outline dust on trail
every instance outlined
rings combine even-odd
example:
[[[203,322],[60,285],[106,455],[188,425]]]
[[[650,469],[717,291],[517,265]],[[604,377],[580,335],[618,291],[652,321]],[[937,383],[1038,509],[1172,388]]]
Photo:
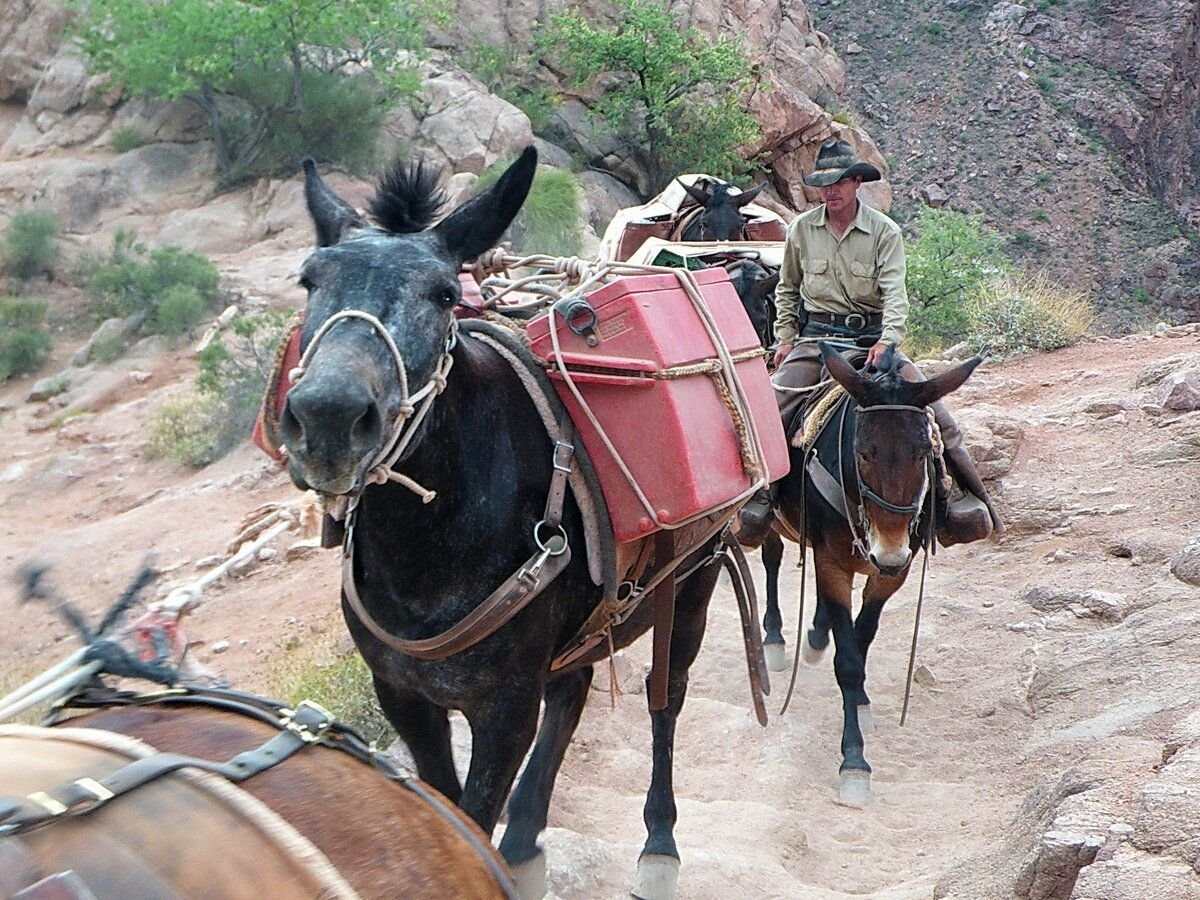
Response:
[[[1152,685],[1121,670],[1089,680],[1090,690],[1040,699],[1030,684],[1041,667],[1110,626],[1090,620],[1045,622],[1018,597],[1026,584],[1096,587],[1148,603],[1156,597],[1196,597],[1196,590],[1170,578],[1162,563],[1137,565],[1106,552],[1111,540],[1136,529],[1154,529],[1181,545],[1195,533],[1194,494],[1178,488],[1195,480],[1198,462],[1156,467],[1147,457],[1169,434],[1133,402],[1123,415],[1099,420],[1078,414],[1080,396],[1135,397],[1134,380],[1146,362],[1200,349],[1200,336],[1138,338],[1086,344],[983,369],[952,400],[955,408],[986,401],[1019,420],[1026,432],[1016,466],[997,490],[1003,504],[1062,501],[1070,526],[937,553],[930,568],[918,657],[934,674],[933,686],[915,686],[908,726],[897,727],[916,596],[916,577],[888,605],[867,669],[877,728],[865,747],[874,770],[872,806],[861,811],[836,805],[841,710],[830,651],[817,667],[802,667],[791,710],[778,718],[788,673],[772,673],[771,724],[762,730],[751,713],[736,605],[724,580],[713,600],[706,640],[695,666],[677,737],[675,774],[682,897],[928,897],[946,870],[996,843],[1031,788],[1059,774],[1106,741],[1155,739],[1192,697],[1167,671]],[[144,392],[56,428],[33,430],[36,408],[22,402],[24,385],[0,387],[8,456],[0,466],[0,568],[5,576],[31,555],[59,561],[53,577],[64,592],[94,612],[111,602],[149,549],[176,582],[197,578],[196,560],[224,551],[244,515],[263,503],[296,499],[285,477],[248,445],[200,473],[139,457],[148,418],[192,364],[175,353]],[[546,834],[550,889],[557,897],[626,897],[644,835],[641,812],[650,769],[650,734],[644,694],[624,694],[610,710],[607,693],[594,691],[559,778]],[[263,689],[289,647],[323,645],[341,639],[336,562],[329,553],[286,562],[279,555],[215,589],[187,625],[201,659],[244,689]],[[0,601],[9,626],[0,633],[0,677],[11,681],[39,670],[74,647],[64,628],[41,609],[16,606],[6,583]],[[788,547],[782,596],[789,652],[796,646],[797,550]],[[637,666],[649,661],[645,640],[626,653]],[[207,651],[219,639],[232,644],[221,656]]]

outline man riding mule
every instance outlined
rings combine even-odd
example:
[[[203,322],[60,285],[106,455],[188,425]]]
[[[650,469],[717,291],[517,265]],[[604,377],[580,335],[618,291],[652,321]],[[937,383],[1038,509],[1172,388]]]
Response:
[[[858,201],[857,189],[863,182],[880,180],[878,168],[858,159],[848,141],[832,140],[821,145],[812,174],[804,178],[804,184],[818,189],[824,204],[800,215],[790,226],[775,301],[776,372],[773,378],[786,432],[791,435],[804,402],[821,379],[822,363],[816,341],[832,339],[848,349],[846,355],[874,367],[888,349],[898,348],[905,336],[909,305],[905,284],[905,258],[901,230],[888,216]],[[931,405],[941,434],[945,464],[963,496],[948,500],[939,520],[938,538],[943,545],[976,541],[1004,533],[1004,526],[963,443],[958,426],[943,403]],[[773,521],[772,498],[764,491],[741,510],[739,538],[746,546],[762,542]],[[898,352],[900,376],[913,382],[925,377]]]

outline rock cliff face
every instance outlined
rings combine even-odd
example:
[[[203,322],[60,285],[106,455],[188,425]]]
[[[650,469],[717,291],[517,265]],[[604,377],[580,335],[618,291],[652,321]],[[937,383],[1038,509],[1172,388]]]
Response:
[[[828,37],[815,29],[805,3],[782,0],[735,0],[725,3],[714,0],[677,0],[670,5],[685,26],[694,27],[708,35],[739,35],[759,76],[747,104],[763,130],[762,141],[748,152],[766,157],[772,170],[771,181],[781,201],[799,211],[816,202],[816,194],[802,186],[800,176],[810,168],[820,143],[836,136],[849,140],[863,157],[885,172],[885,180],[867,187],[863,194],[872,205],[887,210],[893,198],[886,178],[887,164],[867,132],[838,122],[825,106],[845,92],[845,69]],[[455,27],[443,39],[449,48],[482,42],[528,48],[535,24],[569,5],[561,0],[544,0],[509,4],[492,0],[456,0]],[[559,140],[577,142],[573,148],[617,173],[629,184],[636,187],[636,165],[624,165],[619,149],[591,136],[583,109],[570,103],[556,118]],[[603,2],[569,3],[595,20],[602,20],[607,11]]]
[[[1200,317],[1197,193],[1200,111],[1200,5],[1193,0],[1012,2],[1008,0],[956,0],[934,5],[904,0],[811,0],[814,21],[847,56],[845,105],[869,130],[892,163],[890,175],[897,197],[896,215],[904,219],[935,196],[952,208],[981,214],[1009,240],[1008,251],[1027,267],[1041,268],[1099,297],[1106,326],[1139,327],[1160,318],[1182,322]]]

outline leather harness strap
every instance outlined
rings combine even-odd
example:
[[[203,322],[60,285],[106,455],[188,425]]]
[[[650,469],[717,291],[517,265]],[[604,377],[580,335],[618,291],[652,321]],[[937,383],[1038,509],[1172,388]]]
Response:
[[[333,715],[316,704],[306,701],[293,710],[283,709],[279,722],[283,730],[258,748],[241,753],[223,763],[172,753],[160,753],[136,760],[99,779],[81,778],[23,799],[13,798],[0,799],[0,835],[28,830],[66,814],[77,815],[91,812],[111,800],[165,775],[185,767],[195,768],[221,775],[233,782],[240,782],[280,763],[310,743],[317,743],[334,722]]]
[[[535,527],[535,540],[539,547],[524,564],[469,614],[452,627],[432,637],[421,639],[404,639],[391,634],[367,611],[358,592],[353,571],[354,510],[348,512],[342,562],[342,587],[347,603],[360,621],[374,637],[393,650],[427,661],[444,659],[472,646],[488,637],[512,619],[546,588],[566,567],[571,559],[571,549],[561,525],[568,479],[572,470],[574,450],[572,426],[568,420],[560,425],[560,436],[555,442],[552,476],[542,520]],[[541,535],[543,528],[551,535],[543,541]]]
[[[665,709],[668,702],[669,670],[676,596],[675,566],[671,566],[670,570],[657,587],[654,596],[654,621],[652,665],[649,688],[649,706],[652,711]],[[674,532],[664,529],[654,535],[656,560],[674,560],[675,554]]]

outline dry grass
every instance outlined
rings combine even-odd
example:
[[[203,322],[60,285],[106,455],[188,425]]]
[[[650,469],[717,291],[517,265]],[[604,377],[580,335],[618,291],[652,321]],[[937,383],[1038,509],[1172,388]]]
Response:
[[[995,357],[1007,357],[1030,351],[1059,349],[1076,343],[1090,328],[1095,318],[1095,310],[1089,297],[1081,291],[1066,287],[1042,274],[1001,278],[981,284],[968,303],[968,339],[976,351]]]
[[[327,648],[317,648],[306,651],[298,650],[283,655],[267,676],[267,693],[294,704],[307,699],[318,703],[333,713],[337,720],[355,729],[366,739],[382,749],[387,747],[395,738],[395,733],[379,708],[370,671],[358,653],[338,654]]]

